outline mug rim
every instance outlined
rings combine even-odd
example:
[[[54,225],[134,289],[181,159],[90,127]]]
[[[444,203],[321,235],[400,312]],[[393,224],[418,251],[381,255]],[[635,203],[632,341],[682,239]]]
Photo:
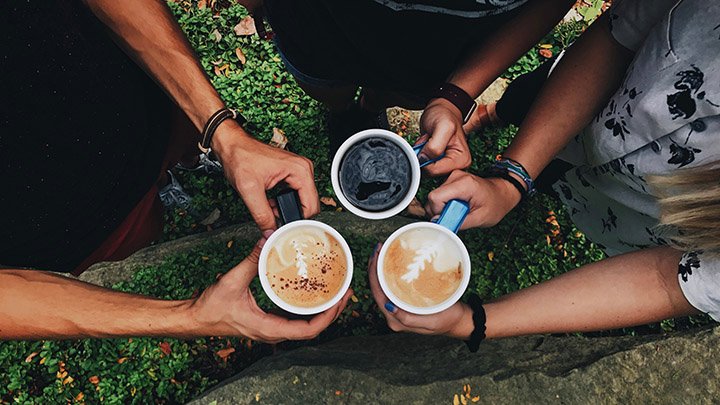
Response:
[[[411,313],[419,315],[428,315],[437,313],[446,310],[459,301],[467,289],[470,280],[471,272],[471,263],[469,253],[465,245],[459,237],[453,232],[442,226],[432,222],[416,222],[404,226],[398,229],[387,238],[382,247],[379,254],[376,267],[378,280],[381,288],[383,292],[393,304],[399,308]],[[452,295],[442,302],[436,305],[428,307],[418,307],[405,302],[392,292],[385,280],[383,264],[388,248],[398,237],[406,232],[417,228],[428,228],[441,231],[456,243],[462,255],[463,274],[461,282],[457,289]]]
[[[353,135],[344,142],[334,155],[331,167],[331,183],[336,196],[343,207],[352,213],[362,218],[376,220],[389,218],[398,214],[408,207],[416,195],[419,188],[421,175],[420,165],[414,150],[410,144],[403,138],[395,133],[388,130],[377,128],[379,129],[369,129],[361,131]],[[347,199],[342,191],[339,179],[339,172],[341,161],[348,149],[360,141],[370,137],[379,137],[390,140],[402,148],[406,155],[411,165],[411,179],[410,186],[404,198],[396,206],[384,211],[370,211],[364,210],[355,206]]]
[[[258,263],[258,274],[262,288],[271,301],[283,310],[299,315],[314,315],[325,311],[339,302],[348,290],[352,281],[353,271],[353,262],[352,253],[348,244],[339,232],[332,227],[320,221],[303,219],[291,222],[281,227],[272,234],[267,240],[261,251]],[[296,228],[305,226],[316,227],[328,232],[337,239],[346,256],[346,272],[345,279],[340,289],[333,298],[320,305],[312,307],[299,307],[288,303],[277,295],[273,289],[267,275],[267,262],[269,253],[274,242],[282,235]]]

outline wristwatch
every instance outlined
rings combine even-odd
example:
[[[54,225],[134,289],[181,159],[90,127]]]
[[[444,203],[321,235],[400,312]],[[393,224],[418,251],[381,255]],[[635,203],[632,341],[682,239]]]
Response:
[[[434,92],[432,98],[442,98],[448,101],[458,108],[463,119],[463,124],[467,123],[477,107],[475,100],[466,92],[461,88],[451,83],[442,83]]]

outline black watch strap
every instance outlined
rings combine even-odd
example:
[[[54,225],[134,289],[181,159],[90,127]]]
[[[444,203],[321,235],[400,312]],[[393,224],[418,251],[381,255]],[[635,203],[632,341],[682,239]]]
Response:
[[[444,83],[437,88],[433,94],[432,98],[441,98],[445,99],[457,107],[459,110],[463,119],[463,123],[467,123],[470,118],[477,107],[474,99],[466,92],[461,88],[451,83]]]
[[[232,109],[226,108],[222,108],[216,112],[209,118],[204,127],[201,136],[202,136],[201,140],[198,144],[199,149],[204,153],[209,153],[211,142],[215,132],[221,123],[227,119],[231,118],[237,120],[241,125],[246,122],[245,118]]]

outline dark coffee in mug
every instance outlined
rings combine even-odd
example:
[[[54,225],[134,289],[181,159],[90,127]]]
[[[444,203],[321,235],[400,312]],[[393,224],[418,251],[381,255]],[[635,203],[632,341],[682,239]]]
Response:
[[[371,137],[362,140],[350,147],[342,157],[339,170],[339,181],[343,194],[351,204],[363,210],[373,212],[379,212],[387,210],[401,203],[408,193],[412,178],[412,169],[411,164],[404,150],[396,143],[382,137]]]

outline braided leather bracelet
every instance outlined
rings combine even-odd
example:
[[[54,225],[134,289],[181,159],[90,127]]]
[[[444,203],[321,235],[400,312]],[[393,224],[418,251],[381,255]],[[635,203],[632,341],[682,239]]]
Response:
[[[229,118],[236,119],[242,126],[246,121],[242,115],[238,114],[235,110],[227,108],[222,108],[210,116],[203,129],[202,134],[202,140],[197,144],[200,151],[206,154],[210,152],[210,146],[214,133],[222,122]]]

